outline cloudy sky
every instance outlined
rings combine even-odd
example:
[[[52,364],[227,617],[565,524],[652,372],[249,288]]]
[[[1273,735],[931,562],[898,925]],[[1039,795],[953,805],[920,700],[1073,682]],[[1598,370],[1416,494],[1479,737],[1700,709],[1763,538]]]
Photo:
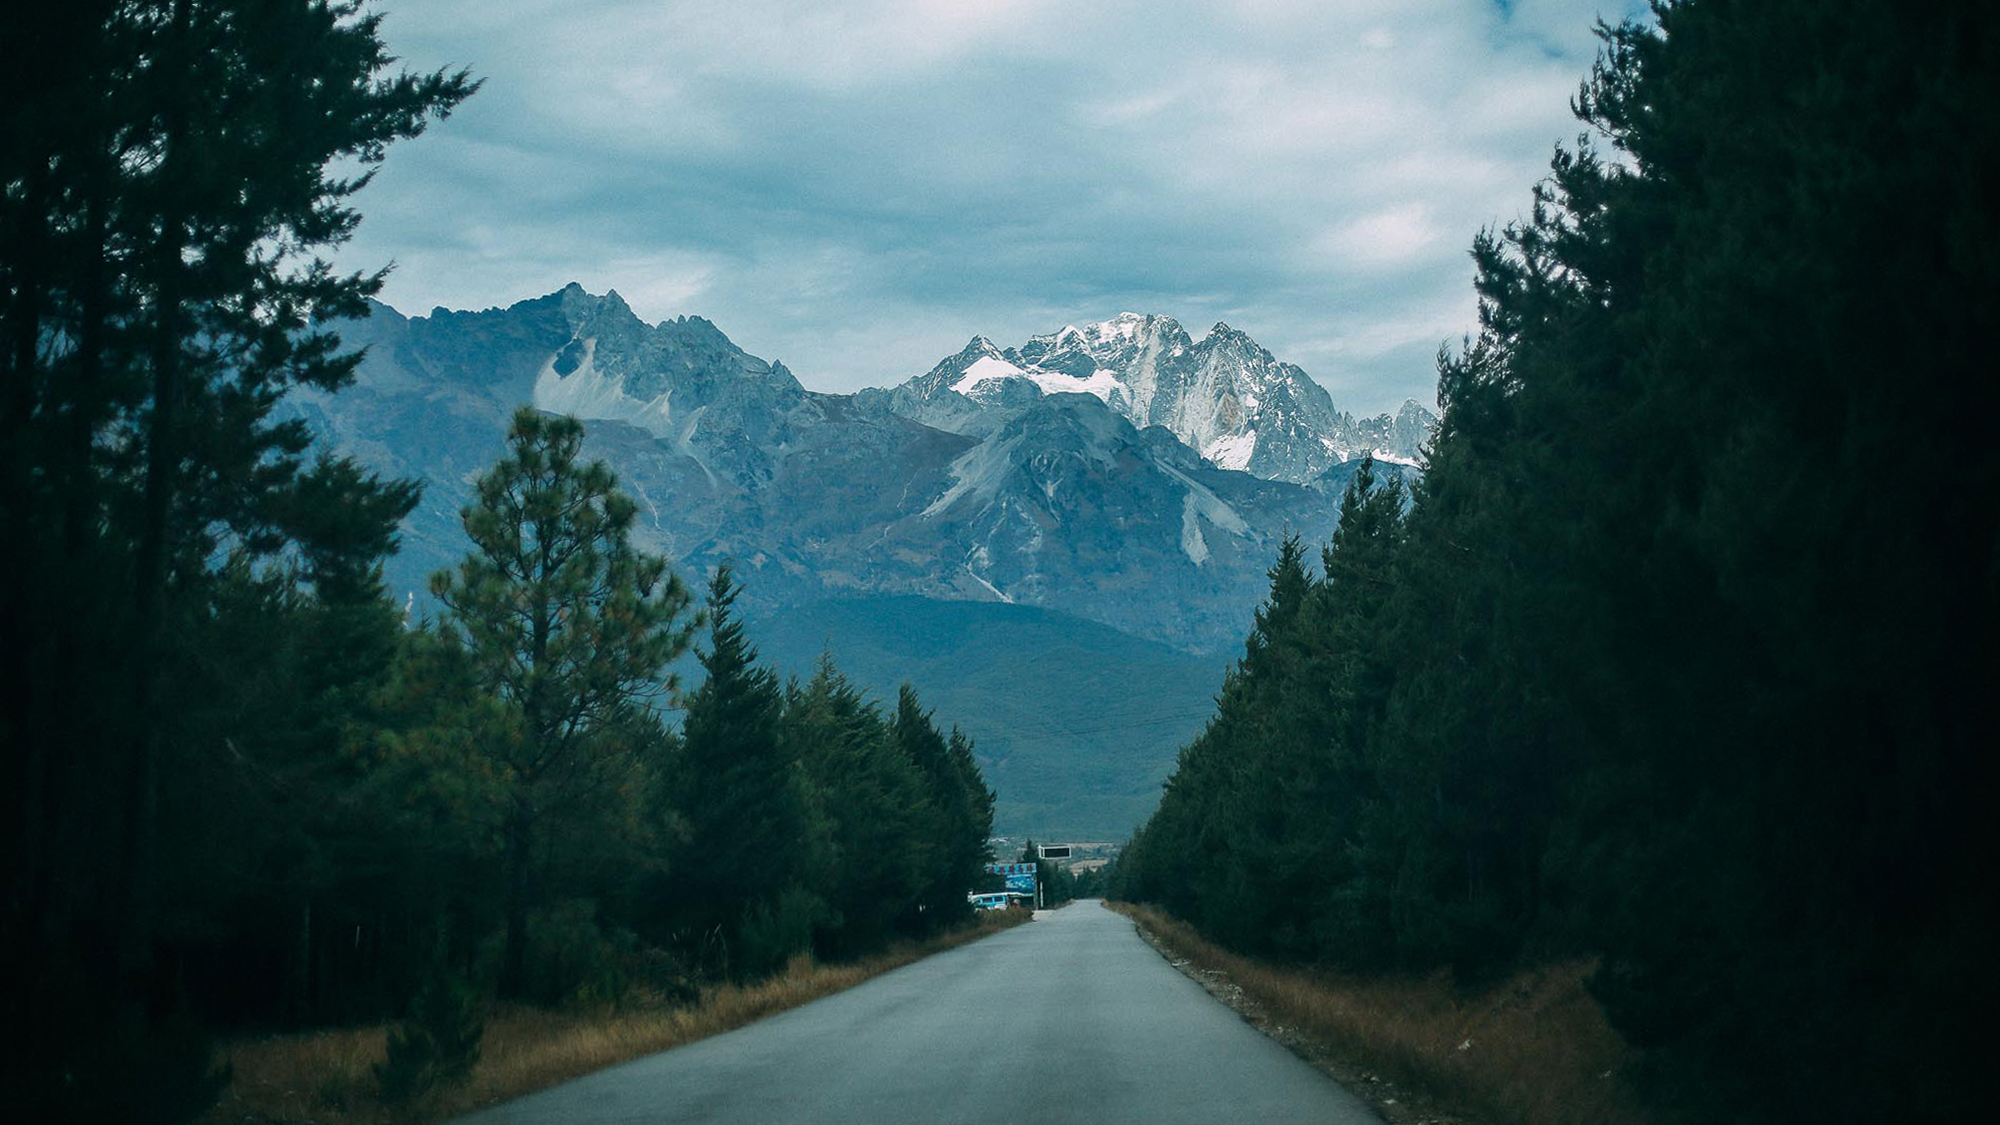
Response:
[[[1579,132],[1567,104],[1595,55],[1593,21],[1638,15],[1631,0],[1061,0],[387,0],[384,37],[410,67],[469,66],[487,85],[448,121],[398,148],[358,203],[367,218],[341,261],[354,269],[397,262],[383,298],[406,313],[503,305],[578,281],[594,293],[614,287],[645,320],[702,314],[752,353],[786,362],[810,388],[838,391],[902,381],[983,333],[1002,344],[1128,310],[1172,314],[1196,336],[1223,319],[1318,378],[1342,408],[1368,414],[1434,395],[1433,353],[1474,326],[1467,247],[1478,229],[1520,216],[1554,146]]]

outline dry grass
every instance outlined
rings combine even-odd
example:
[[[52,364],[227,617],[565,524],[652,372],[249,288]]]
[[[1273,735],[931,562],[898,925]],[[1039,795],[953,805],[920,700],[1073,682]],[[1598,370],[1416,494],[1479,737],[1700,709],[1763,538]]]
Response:
[[[1641,1107],[1622,1079],[1635,1057],[1582,986],[1591,966],[1577,962],[1541,966],[1475,992],[1456,989],[1445,972],[1422,978],[1365,978],[1272,965],[1237,956],[1209,942],[1187,925],[1157,910],[1115,903],[1170,960],[1257,1024],[1373,1102],[1392,1122],[1469,1121],[1531,1125],[1664,1125],[1666,1118]]]
[[[585,1012],[552,1012],[503,1004],[489,1011],[478,1065],[466,1082],[398,1112],[379,1101],[372,1067],[384,1058],[389,1025],[258,1038],[229,1044],[224,1051],[234,1067],[234,1080],[206,1119],[212,1125],[421,1125],[504,1101],[631,1059],[714,1035],[851,987],[877,975],[1028,920],[1023,912],[981,912],[975,924],[926,942],[900,945],[874,958],[827,966],[807,956],[796,957],[783,974],[750,986],[723,985],[703,990],[698,1005]]]

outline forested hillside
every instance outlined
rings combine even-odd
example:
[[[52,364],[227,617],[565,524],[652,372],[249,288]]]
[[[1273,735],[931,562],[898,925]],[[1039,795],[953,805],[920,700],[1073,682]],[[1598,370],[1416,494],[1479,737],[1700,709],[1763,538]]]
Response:
[[[1125,895],[1162,903],[1238,949],[1369,972],[1452,966],[1475,978],[1546,958],[1597,956],[1593,990],[1617,1029],[1646,1053],[1642,1090],[1713,1120],[1947,1120],[1979,1115],[1986,1021],[1995,1001],[1992,808],[1982,766],[2000,740],[2000,468],[1992,348],[2000,306],[1993,184],[2000,169],[2000,41],[1989,5],[1687,0],[1657,5],[1658,23],[1606,29],[1602,58],[1574,102],[1588,133],[1558,152],[1525,220],[1477,239],[1480,333],[1439,360],[1442,425],[1406,512],[1400,484],[1356,477],[1330,545],[1289,545],[1273,566],[1270,593],[1207,730],[1184,749],[1160,809],[1127,848],[1113,883]]]
[[[807,682],[784,682],[762,666],[732,607],[738,584],[719,569],[702,605],[668,563],[631,543],[635,504],[605,464],[582,459],[583,424],[523,408],[460,515],[471,551],[430,581],[442,612],[414,619],[383,589],[383,563],[419,490],[311,448],[307,426],[275,409],[289,390],[339,391],[360,362],[326,325],[363,314],[383,275],[339,275],[323,259],[359,222],[350,201],[392,142],[414,136],[477,88],[464,72],[397,73],[374,16],[349,3],[145,0],[53,5],[10,16],[0,74],[0,633],[0,763],[4,763],[0,1007],[18,1042],[0,1058],[9,1114],[28,1121],[184,1121],[206,1110],[230,1075],[209,1060],[211,1033],[409,1018],[374,1071],[389,1101],[413,1098],[473,1065],[485,997],[544,1005],[685,1001],[702,982],[759,978],[803,951],[843,959],[963,921],[986,859],[993,801],[964,738],[940,731],[912,691],[888,707],[861,694],[827,659]],[[666,671],[692,645],[702,673],[676,692]]]
[[[762,650],[773,667],[808,677],[819,654],[832,650],[851,679],[888,699],[906,681],[975,740],[981,771],[996,791],[994,822],[997,835],[1058,840],[1121,840],[1155,808],[1177,744],[1202,728],[1229,661],[1227,655],[1194,656],[1084,620],[1029,606],[874,596],[826,601],[776,610],[752,622]]]

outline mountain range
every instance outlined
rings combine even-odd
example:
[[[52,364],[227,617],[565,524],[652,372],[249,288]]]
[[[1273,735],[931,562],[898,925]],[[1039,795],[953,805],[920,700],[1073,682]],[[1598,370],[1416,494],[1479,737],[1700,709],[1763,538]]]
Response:
[[[983,339],[899,386],[844,395],[808,391],[786,367],[752,356],[699,316],[646,324],[614,292],[596,296],[576,285],[501,309],[407,317],[384,305],[339,328],[346,343],[368,349],[352,386],[332,395],[302,391],[288,400],[332,446],[384,474],[421,480],[426,490],[387,569],[392,588],[423,604],[428,573],[455,563],[468,545],[458,522],[475,478],[503,454],[506,419],[522,402],[587,421],[587,454],[607,460],[642,508],[636,541],[673,559],[691,579],[728,560],[743,578],[745,611],[777,640],[791,618],[845,622],[819,639],[835,653],[896,643],[854,613],[824,608],[847,601],[892,607],[908,633],[926,616],[959,621],[965,602],[988,603],[976,645],[925,663],[919,693],[976,737],[1001,797],[997,831],[1117,837],[1146,814],[1152,798],[1104,801],[1102,769],[1070,770],[1083,786],[1064,807],[1062,754],[1092,756],[1082,739],[1066,751],[1059,730],[1030,744],[1050,762],[1002,764],[997,751],[1017,752],[1019,717],[990,702],[961,715],[942,710],[945,699],[998,701],[987,667],[1006,652],[1048,650],[1052,631],[1077,638],[1068,658],[1108,663],[1075,678],[1184,718],[1204,709],[1266,586],[1265,572],[1287,533],[1324,543],[1360,452],[1374,452],[1387,472],[1409,474],[1435,419],[1413,402],[1394,415],[1359,420],[1336,410],[1319,384],[1224,324],[1196,343],[1171,318],[1130,314],[1000,349]],[[1198,721],[1189,717],[1161,738],[1141,776],[1153,787]],[[1018,793],[1003,786],[1006,772],[1044,781]],[[1074,699],[1077,716],[1103,712],[1103,697]],[[788,641],[790,671],[810,658]]]
[[[1106,322],[1064,328],[1003,350],[981,335],[927,373],[886,392],[893,411],[949,431],[985,435],[1001,420],[1052,394],[1091,393],[1136,427],[1160,426],[1218,468],[1242,470],[1262,478],[1309,484],[1333,466],[1371,454],[1378,460],[1414,465],[1437,419],[1412,399],[1395,414],[1359,419],[1335,409],[1328,392],[1297,366],[1279,361],[1247,335],[1219,322],[1197,343],[1173,318],[1126,312]]]

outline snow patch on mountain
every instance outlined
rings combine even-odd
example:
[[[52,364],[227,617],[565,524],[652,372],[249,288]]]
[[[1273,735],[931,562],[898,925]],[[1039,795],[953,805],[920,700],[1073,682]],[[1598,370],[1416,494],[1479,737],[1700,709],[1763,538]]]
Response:
[[[958,394],[975,396],[980,385],[988,381],[1006,379],[1023,379],[1032,383],[1045,394],[1068,393],[1089,393],[1110,404],[1113,393],[1122,387],[1114,372],[1102,368],[1085,378],[1034,368],[1023,369],[1005,360],[988,356],[978,359],[968,367],[965,374],[949,388]]]
[[[1201,456],[1222,469],[1242,470],[1249,464],[1257,443],[1257,434],[1254,429],[1246,432],[1217,438],[1201,449]]]
[[[949,387],[954,393],[965,394],[982,382],[992,379],[1024,377],[1022,369],[1003,359],[992,356],[982,356],[967,367],[963,376]]]

